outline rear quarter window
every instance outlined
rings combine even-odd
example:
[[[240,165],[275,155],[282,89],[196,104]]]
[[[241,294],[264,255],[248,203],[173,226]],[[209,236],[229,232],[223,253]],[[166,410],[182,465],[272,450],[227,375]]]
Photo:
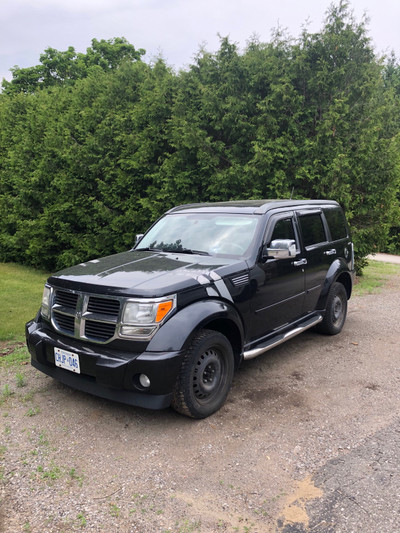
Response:
[[[332,241],[339,240],[339,239],[346,238],[348,235],[347,227],[345,219],[344,214],[341,208],[330,208],[328,209],[324,209],[324,213],[330,230]]]

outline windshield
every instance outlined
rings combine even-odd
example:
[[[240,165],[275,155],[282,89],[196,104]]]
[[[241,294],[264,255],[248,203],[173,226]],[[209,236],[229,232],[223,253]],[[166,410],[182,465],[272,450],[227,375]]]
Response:
[[[210,255],[223,254],[238,256],[246,255],[254,237],[259,217],[248,215],[241,215],[214,213],[196,213],[194,214],[173,214],[165,216],[154,225],[138,244],[136,249],[154,249],[168,252],[193,253]]]

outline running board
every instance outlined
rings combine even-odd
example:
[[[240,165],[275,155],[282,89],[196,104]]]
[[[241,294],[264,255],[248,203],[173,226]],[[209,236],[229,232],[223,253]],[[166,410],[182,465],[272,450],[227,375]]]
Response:
[[[314,316],[305,322],[300,326],[292,330],[271,339],[258,347],[244,352],[243,356],[244,360],[252,359],[273,348],[281,344],[305,331],[309,329],[317,324],[323,320],[322,315]]]

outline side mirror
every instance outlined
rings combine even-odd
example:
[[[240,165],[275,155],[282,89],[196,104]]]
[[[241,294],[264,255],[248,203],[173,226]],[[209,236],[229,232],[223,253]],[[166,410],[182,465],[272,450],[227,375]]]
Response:
[[[278,239],[271,241],[269,247],[264,247],[263,258],[285,259],[296,256],[296,241],[289,239]]]
[[[135,241],[135,246],[140,242],[144,235],[145,234],[136,234]]]

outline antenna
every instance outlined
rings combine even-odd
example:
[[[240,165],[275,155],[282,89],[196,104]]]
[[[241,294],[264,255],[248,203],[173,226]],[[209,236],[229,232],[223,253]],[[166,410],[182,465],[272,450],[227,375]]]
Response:
[[[294,192],[295,187],[293,186],[290,197],[290,200],[292,200]]]

